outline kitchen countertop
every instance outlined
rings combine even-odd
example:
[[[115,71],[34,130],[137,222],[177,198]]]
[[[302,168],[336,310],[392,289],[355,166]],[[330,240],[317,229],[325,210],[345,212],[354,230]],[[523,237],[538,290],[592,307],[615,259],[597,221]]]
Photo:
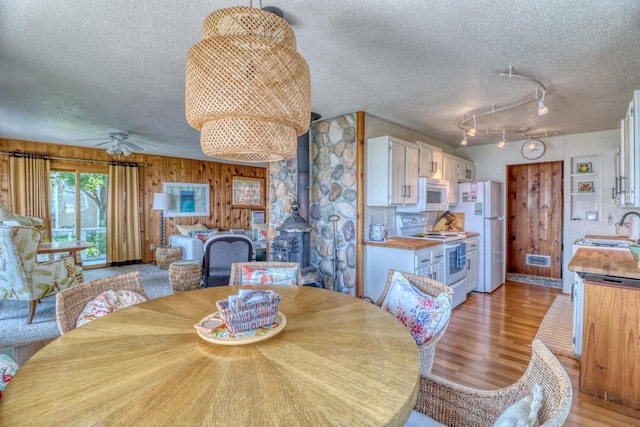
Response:
[[[568,265],[568,270],[580,273],[590,273],[595,274],[629,278],[640,279],[640,268],[638,268],[638,260],[627,250],[614,250],[591,248],[579,248],[573,256]]]
[[[364,245],[385,247],[398,249],[411,250],[413,251],[437,246],[442,245],[441,241],[412,238],[400,237],[391,237],[386,241],[379,242],[375,241],[365,241]]]
[[[386,241],[379,242],[370,240],[364,242],[365,245],[385,247],[409,250],[418,250],[441,245],[443,243],[437,240],[433,240],[399,237],[391,237]],[[479,236],[481,233],[471,232],[464,232],[467,238]]]

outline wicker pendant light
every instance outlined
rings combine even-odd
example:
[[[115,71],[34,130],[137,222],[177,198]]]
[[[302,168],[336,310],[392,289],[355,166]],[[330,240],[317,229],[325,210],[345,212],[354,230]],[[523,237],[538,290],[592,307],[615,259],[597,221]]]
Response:
[[[201,148],[206,155],[229,160],[253,162],[263,162],[289,159],[296,154],[297,136],[306,133],[310,124],[310,76],[307,63],[296,50],[295,35],[285,20],[270,12],[249,7],[231,7],[214,12],[205,19],[202,39],[188,51],[186,66],[186,117],[189,124],[201,132]]]

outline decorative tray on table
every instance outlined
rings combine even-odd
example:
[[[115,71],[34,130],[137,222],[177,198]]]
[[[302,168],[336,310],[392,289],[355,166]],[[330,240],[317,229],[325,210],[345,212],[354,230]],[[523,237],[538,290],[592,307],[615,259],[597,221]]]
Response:
[[[204,340],[212,343],[226,345],[239,345],[257,342],[268,339],[276,335],[283,330],[286,324],[286,318],[284,314],[278,311],[275,322],[261,327],[248,329],[240,332],[232,333],[224,322],[220,310],[203,318],[196,326],[196,330],[199,336]],[[205,324],[205,328],[197,326]],[[214,322],[204,322],[214,320]]]

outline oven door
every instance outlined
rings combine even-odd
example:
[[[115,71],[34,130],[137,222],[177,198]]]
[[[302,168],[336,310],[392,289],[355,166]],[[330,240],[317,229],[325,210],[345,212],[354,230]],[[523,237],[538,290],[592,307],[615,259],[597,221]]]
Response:
[[[445,284],[449,286],[466,277],[466,246],[461,242],[446,244],[445,247],[445,263],[444,267],[445,271],[444,276]]]

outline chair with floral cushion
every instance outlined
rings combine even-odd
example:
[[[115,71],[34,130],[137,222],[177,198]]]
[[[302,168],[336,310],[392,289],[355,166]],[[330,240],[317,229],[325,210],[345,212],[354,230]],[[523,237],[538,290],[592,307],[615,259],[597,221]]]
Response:
[[[302,278],[300,264],[295,262],[261,262],[243,262],[233,263],[231,267],[231,274],[228,285],[257,284],[288,284],[302,286]],[[263,274],[251,274],[257,272]]]
[[[30,310],[26,324],[31,324],[35,313],[36,306],[40,299],[54,294],[61,290],[71,287],[83,282],[83,268],[75,265],[74,257],[66,257],[52,261],[44,262],[37,262],[37,250],[42,236],[41,231],[33,227],[0,225],[0,299],[30,301]]]
[[[374,303],[396,316],[409,330],[416,341],[419,351],[421,363],[420,371],[422,376],[431,372],[437,343],[444,333],[448,325],[452,309],[452,301],[453,289],[439,282],[426,277],[390,269],[385,287],[380,298]]]
[[[447,426],[524,426],[559,427],[563,425],[570,412],[572,400],[572,387],[570,378],[560,362],[540,340],[536,339],[532,343],[532,355],[527,368],[518,381],[506,387],[494,390],[480,390],[455,383],[434,375],[421,376],[417,402],[406,426],[416,426],[433,425],[434,421]]]
[[[143,287],[139,271],[133,272],[111,276],[83,283],[58,293],[56,296],[56,318],[59,329],[62,335],[67,333],[77,327],[79,318],[89,303],[104,293],[110,291],[127,291],[141,297],[139,301],[149,299]]]

